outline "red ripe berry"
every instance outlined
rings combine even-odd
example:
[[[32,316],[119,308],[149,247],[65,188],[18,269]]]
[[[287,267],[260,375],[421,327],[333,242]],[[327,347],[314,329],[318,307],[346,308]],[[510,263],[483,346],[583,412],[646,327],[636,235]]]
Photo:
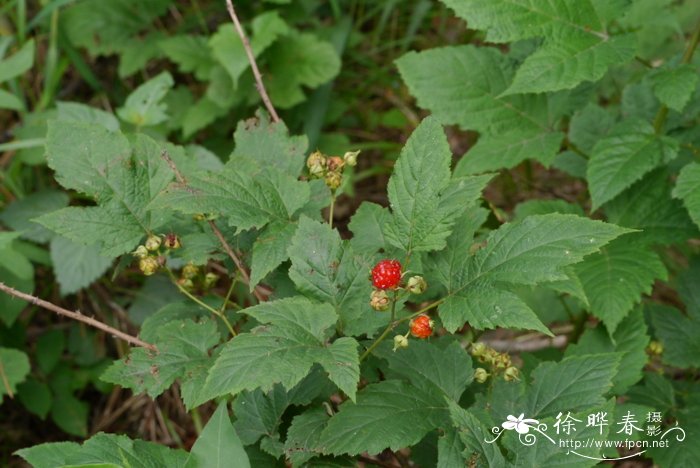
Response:
[[[426,315],[420,315],[414,319],[410,323],[410,330],[412,335],[417,338],[425,339],[431,336],[433,332],[433,326],[434,324],[430,317]]]
[[[381,290],[394,289],[398,287],[401,279],[402,269],[400,262],[386,259],[381,261],[376,264],[371,273],[372,279],[372,283],[374,287]]]

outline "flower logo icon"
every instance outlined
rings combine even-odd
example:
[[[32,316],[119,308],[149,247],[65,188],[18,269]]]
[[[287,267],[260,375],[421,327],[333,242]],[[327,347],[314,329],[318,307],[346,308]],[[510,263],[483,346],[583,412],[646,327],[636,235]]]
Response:
[[[510,415],[507,416],[507,421],[502,423],[502,427],[506,430],[511,430],[515,429],[519,434],[526,434],[529,432],[531,425],[535,425],[539,424],[539,421],[534,419],[528,419],[524,418],[524,412],[517,417]]]

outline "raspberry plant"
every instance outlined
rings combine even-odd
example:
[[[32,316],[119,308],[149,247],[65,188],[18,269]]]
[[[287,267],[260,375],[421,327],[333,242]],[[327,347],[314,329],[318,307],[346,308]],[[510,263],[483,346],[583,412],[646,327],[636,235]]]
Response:
[[[172,78],[162,73],[137,89],[114,115],[76,103],[60,105],[46,128],[46,159],[60,185],[90,203],[71,204],[64,194],[44,198],[30,220],[37,243],[55,237],[99,251],[83,288],[118,258],[117,275],[130,268],[173,283],[180,295],[146,314],[138,333],[138,345],[106,368],[99,379],[156,398],[174,386],[196,420],[201,409],[213,414],[189,452],[103,432],[81,443],[47,443],[17,452],[33,466],[233,466],[350,466],[377,461],[379,454],[404,466],[594,466],[602,459],[622,456],[613,447],[585,446],[575,456],[558,446],[529,446],[518,439],[533,418],[553,428],[565,414],[580,422],[603,412],[612,422],[635,410],[639,414],[659,413],[666,424],[683,426],[686,439],[642,453],[660,466],[690,466],[697,462],[700,410],[697,380],[700,328],[700,263],[697,259],[700,200],[698,59],[694,53],[700,37],[700,10],[694,2],[567,0],[442,0],[482,41],[406,53],[395,63],[408,89],[426,113],[404,145],[388,180],[386,206],[362,200],[345,230],[332,226],[336,197],[351,191],[350,172],[364,157],[349,146],[343,157],[312,152],[304,135],[291,136],[286,124],[262,110],[238,125],[233,138],[235,147],[224,163],[195,147],[178,145],[143,129],[164,122],[164,88],[172,87]],[[565,199],[524,199],[511,214],[499,210],[483,194],[493,179],[523,168],[528,178],[543,167],[557,169],[571,183],[588,188]],[[3,346],[0,351],[9,390],[14,391],[30,369],[25,354]],[[623,439],[613,422],[606,426],[584,425],[567,436],[573,441]],[[164,50],[183,70],[214,79],[214,71],[179,54],[182,39],[167,41]],[[477,141],[454,165],[448,132],[470,131]],[[510,353],[508,345],[530,335],[549,345]],[[12,246],[17,233],[0,233],[0,251],[25,259]],[[329,78],[323,74],[315,80],[300,74],[290,86],[317,85]],[[226,53],[223,29],[211,39],[215,56]],[[297,42],[313,41],[307,35],[284,29]],[[209,293],[218,283],[229,290],[224,298]],[[252,30],[278,19],[258,16]],[[18,313],[13,309],[2,316],[10,325]]]

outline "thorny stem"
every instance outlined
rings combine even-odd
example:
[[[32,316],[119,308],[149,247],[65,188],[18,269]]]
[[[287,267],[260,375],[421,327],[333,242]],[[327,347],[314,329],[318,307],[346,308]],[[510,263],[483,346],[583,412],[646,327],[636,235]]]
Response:
[[[198,298],[192,294],[185,288],[179,284],[174,274],[168,267],[165,268],[172,282],[178,289],[181,292],[186,296],[199,305],[204,308],[211,312],[222,320],[225,324],[232,336],[236,336],[237,334],[231,324],[226,317],[225,314],[214,308],[205,303]]]
[[[235,12],[232,0],[226,0],[227,8],[236,30],[241,39],[253,73],[255,78],[257,89],[274,123],[281,121],[266,91],[264,84],[248,39]]]
[[[15,289],[0,282],[0,290],[11,296],[13,296],[45,309],[86,324],[90,326],[101,330],[115,337],[137,346],[143,347],[154,351],[158,351],[155,345],[148,343],[103,323],[91,317],[86,316],[77,311],[71,311],[39,298]]]
[[[699,21],[686,48],[681,61],[681,64],[689,64],[700,41],[700,23]],[[656,115],[654,122],[654,130],[659,135],[662,131],[668,115],[669,109],[666,105],[662,105]]]
[[[366,359],[371,353],[388,335],[395,327],[404,322],[412,319],[441,304],[447,298],[442,298],[422,308],[416,312],[400,319],[396,320],[394,316],[394,307],[396,300],[392,305],[392,319],[383,332],[360,357],[360,362]]]
[[[250,284],[250,277],[246,267],[230,246],[221,232],[218,228],[213,220],[208,220],[208,224],[219,241],[225,251],[234,263],[241,275],[245,284]],[[185,187],[189,189],[187,182],[168,153],[164,150],[160,155],[164,159],[175,175],[177,181]],[[253,290],[253,294],[259,302],[263,302],[267,299],[257,286]]]

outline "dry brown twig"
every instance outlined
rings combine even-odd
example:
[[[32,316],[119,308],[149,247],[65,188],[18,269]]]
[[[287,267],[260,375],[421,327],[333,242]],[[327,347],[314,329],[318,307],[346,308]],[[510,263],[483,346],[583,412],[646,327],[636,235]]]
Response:
[[[270,114],[271,118],[275,123],[281,121],[268,95],[263,82],[262,77],[253,54],[249,41],[235,12],[232,0],[226,0],[227,8],[236,30],[241,39],[255,78],[256,86],[266,108]]]
[[[243,281],[246,285],[250,285],[250,276],[246,266],[228,243],[216,224],[213,220],[208,220],[208,224],[219,241],[225,251],[232,260],[241,274]],[[177,182],[190,191],[187,181],[179,170],[174,162],[167,152],[162,151],[161,156],[169,166],[175,175]],[[253,294],[259,302],[265,301],[267,297],[257,285],[253,290]]]
[[[157,351],[157,347],[152,344],[143,341],[136,337],[130,335],[107,325],[91,317],[86,316],[77,311],[71,311],[39,298],[15,289],[0,282],[0,290],[7,294],[26,301],[32,304],[66,317],[76,320],[103,331],[115,337],[134,345]]]

